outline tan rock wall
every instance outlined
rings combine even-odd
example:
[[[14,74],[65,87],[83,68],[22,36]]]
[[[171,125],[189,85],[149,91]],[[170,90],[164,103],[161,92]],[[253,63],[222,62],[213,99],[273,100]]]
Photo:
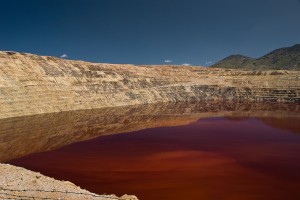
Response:
[[[11,52],[0,52],[0,118],[4,118],[36,114],[65,111],[108,107],[163,102],[212,100],[219,101],[269,101],[300,102],[299,93],[300,89],[299,72],[279,71],[247,71],[212,69],[200,67],[166,66],[143,66],[108,64],[98,64],[79,61],[72,61],[51,57]]]

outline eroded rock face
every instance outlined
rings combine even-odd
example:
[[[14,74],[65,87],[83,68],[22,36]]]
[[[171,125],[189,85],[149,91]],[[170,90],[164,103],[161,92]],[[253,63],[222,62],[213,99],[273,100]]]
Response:
[[[4,118],[36,114],[85,109],[91,109],[118,106],[155,103],[160,102],[199,101],[207,100],[212,101],[266,101],[299,102],[300,83],[299,78],[300,72],[294,71],[247,71],[216,69],[208,69],[201,67],[163,66],[143,66],[108,64],[98,64],[79,61],[72,61],[52,57],[12,52],[0,52],[0,118]]]

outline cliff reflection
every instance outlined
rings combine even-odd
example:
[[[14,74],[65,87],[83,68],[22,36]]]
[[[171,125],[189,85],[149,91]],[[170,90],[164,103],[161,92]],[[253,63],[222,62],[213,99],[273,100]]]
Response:
[[[250,117],[254,117],[273,127],[280,128],[294,132],[299,132],[300,128],[299,121],[300,106],[293,104],[243,104],[213,103],[191,103],[159,104],[121,107],[91,110],[86,110],[48,114],[2,119],[0,121],[0,162],[5,162],[34,153],[53,150],[57,149],[70,144],[85,140],[89,140],[98,136],[129,132],[150,128],[169,126],[187,125],[202,118],[221,117],[226,117],[233,120],[244,119]]]

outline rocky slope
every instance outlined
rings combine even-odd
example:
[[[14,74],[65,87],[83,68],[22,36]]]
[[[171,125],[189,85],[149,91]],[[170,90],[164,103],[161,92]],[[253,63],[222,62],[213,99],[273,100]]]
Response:
[[[228,57],[213,65],[212,67],[216,68],[220,68],[243,69],[247,69],[264,70],[268,69],[279,70],[300,70],[300,44],[298,44],[291,47],[277,49],[260,58],[256,59],[245,56],[239,55],[233,55]]]
[[[0,164],[0,199],[34,199],[69,200],[80,200],[84,199],[89,200],[138,200],[135,196],[131,195],[124,195],[120,198],[114,195],[98,195],[87,191],[82,189],[71,183],[66,181],[59,181],[42,175],[42,174],[30,171],[22,168],[9,165],[5,164]]]
[[[210,100],[217,101],[267,101],[296,102],[300,101],[299,93],[300,89],[299,72],[295,71],[251,71],[216,69],[208,69],[201,67],[163,66],[143,66],[108,64],[101,64],[67,60],[46,56],[41,56],[23,53],[9,52],[0,52],[0,118],[4,118],[45,113],[85,109],[90,109],[128,105],[145,104],[161,102],[198,101]]]

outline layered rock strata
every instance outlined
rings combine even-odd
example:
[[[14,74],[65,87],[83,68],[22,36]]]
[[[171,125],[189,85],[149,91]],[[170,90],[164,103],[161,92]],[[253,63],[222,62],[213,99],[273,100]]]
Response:
[[[28,115],[65,111],[89,109],[162,102],[195,101],[231,101],[240,102],[251,101],[300,102],[300,72],[294,71],[249,71],[218,69],[209,69],[201,67],[166,66],[143,66],[112,64],[100,64],[67,60],[53,57],[13,52],[0,52],[0,118],[5,118]]]

